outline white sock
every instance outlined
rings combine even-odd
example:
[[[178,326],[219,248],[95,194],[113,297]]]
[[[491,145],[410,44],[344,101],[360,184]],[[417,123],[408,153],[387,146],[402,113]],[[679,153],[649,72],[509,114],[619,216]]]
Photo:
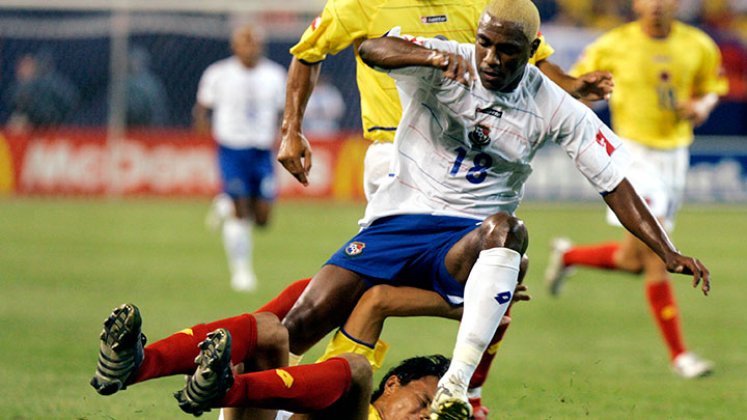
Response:
[[[458,333],[451,363],[447,372],[439,382],[439,387],[443,386],[450,390],[452,394],[466,397],[467,386],[471,378],[511,301],[518,279],[520,259],[520,254],[508,248],[492,248],[481,252],[470,273],[465,288],[464,299],[464,310]]]
[[[230,217],[225,222],[222,229],[224,246],[232,275],[242,271],[249,273],[253,273],[253,269],[251,261],[252,244],[252,240],[251,236],[252,226],[247,220]]]

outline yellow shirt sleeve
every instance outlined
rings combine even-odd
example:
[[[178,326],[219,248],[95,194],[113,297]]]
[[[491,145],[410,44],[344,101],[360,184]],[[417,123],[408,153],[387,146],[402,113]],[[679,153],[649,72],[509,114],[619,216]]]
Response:
[[[715,93],[721,96],[728,94],[728,82],[723,72],[721,55],[718,47],[712,39],[707,36],[702,36],[701,41],[703,44],[703,58],[699,69],[696,75],[693,90],[694,95],[699,96],[711,93]]]
[[[540,61],[544,60],[550,57],[555,51],[553,47],[548,43],[543,35],[539,32],[538,37],[540,40],[540,44],[537,50],[533,56],[529,59],[529,64],[535,64]]]
[[[605,59],[610,53],[608,46],[609,42],[608,41],[609,36],[607,35],[599,38],[585,48],[580,57],[570,69],[569,74],[575,77],[578,77],[592,71],[610,71],[608,63],[605,63]]]
[[[290,49],[290,53],[300,60],[309,63],[314,63],[324,60],[328,54],[336,54],[350,45],[356,40],[366,38],[368,31],[368,24],[371,20],[371,16],[378,2],[374,1],[363,2],[355,0],[328,0],[320,16],[314,19],[310,25],[305,31],[297,44]]]

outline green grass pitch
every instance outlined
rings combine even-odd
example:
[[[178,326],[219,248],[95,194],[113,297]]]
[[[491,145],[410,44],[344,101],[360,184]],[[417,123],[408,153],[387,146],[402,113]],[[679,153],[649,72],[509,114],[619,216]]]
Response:
[[[135,386],[111,397],[100,397],[87,383],[94,370],[101,323],[114,306],[130,300],[141,307],[145,331],[151,342],[190,325],[253,310],[293,280],[312,275],[330,254],[354,234],[363,205],[313,202],[279,202],[270,228],[256,233],[256,269],[262,286],[255,295],[231,292],[219,235],[207,231],[202,223],[209,200],[112,200],[4,198],[0,202],[0,418],[65,418],[69,419],[186,418],[170,394],[183,385],[183,377],[164,378]],[[690,382],[675,377],[669,370],[666,351],[647,309],[640,277],[578,269],[559,299],[548,297],[542,284],[548,242],[553,235],[568,235],[578,242],[614,240],[622,233],[605,225],[602,203],[565,206],[526,203],[518,213],[529,225],[531,267],[526,280],[535,299],[514,308],[514,322],[483,392],[493,418],[590,418],[723,419],[742,418],[747,411],[747,319],[744,269],[747,258],[747,210],[743,207],[687,205],[680,218],[674,241],[685,253],[699,256],[712,270],[713,291],[707,298],[691,288],[688,277],[677,277],[676,291],[688,347],[717,363],[714,376]],[[453,321],[421,318],[388,320],[383,338],[392,344],[387,367],[397,360],[417,354],[450,353],[457,324]],[[322,351],[319,345],[305,359],[310,362]]]

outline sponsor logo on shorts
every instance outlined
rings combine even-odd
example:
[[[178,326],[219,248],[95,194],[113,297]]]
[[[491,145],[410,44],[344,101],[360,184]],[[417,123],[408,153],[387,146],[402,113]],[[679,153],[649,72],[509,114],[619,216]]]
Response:
[[[345,253],[349,256],[354,256],[358,255],[362,253],[364,248],[365,248],[365,243],[354,241],[356,242],[351,242],[345,249]]]
[[[421,16],[421,22],[425,24],[439,23],[443,23],[448,21],[447,16],[445,15],[435,15],[433,16]]]

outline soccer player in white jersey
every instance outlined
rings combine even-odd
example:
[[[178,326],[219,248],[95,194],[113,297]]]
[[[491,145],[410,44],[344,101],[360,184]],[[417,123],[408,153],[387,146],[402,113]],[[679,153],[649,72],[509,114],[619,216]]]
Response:
[[[282,66],[263,57],[262,40],[249,26],[238,28],[232,35],[231,44],[234,55],[210,65],[205,71],[200,81],[194,113],[196,126],[201,129],[211,126],[213,136],[218,144],[218,157],[224,192],[233,200],[233,211],[223,211],[222,235],[231,273],[231,286],[239,291],[254,291],[257,283],[252,263],[252,226],[265,226],[268,222],[276,190],[272,151],[277,138],[279,116],[283,106],[285,86],[285,71]],[[215,204],[221,205],[219,198]]]
[[[625,161],[620,140],[594,114],[527,63],[538,46],[539,13],[530,0],[492,0],[481,17],[475,45],[431,40],[424,46],[393,37],[365,40],[358,51],[366,64],[388,71],[408,98],[395,139],[396,154],[388,178],[369,203],[362,224],[363,229],[326,262],[283,321],[289,330],[292,353],[301,354],[343,320],[368,285],[384,283],[432,289],[453,305],[464,304],[464,313],[455,345],[452,366],[441,381],[433,406],[433,418],[466,419],[472,412],[466,394],[468,382],[515,291],[521,258],[529,243],[525,224],[513,215],[523,195],[524,184],[531,172],[530,162],[538,149],[549,140],[560,145],[626,227],[657,253],[671,272],[692,274],[694,286],[701,283],[705,295],[710,289],[710,273],[699,260],[680,254],[625,177],[615,160]]]

